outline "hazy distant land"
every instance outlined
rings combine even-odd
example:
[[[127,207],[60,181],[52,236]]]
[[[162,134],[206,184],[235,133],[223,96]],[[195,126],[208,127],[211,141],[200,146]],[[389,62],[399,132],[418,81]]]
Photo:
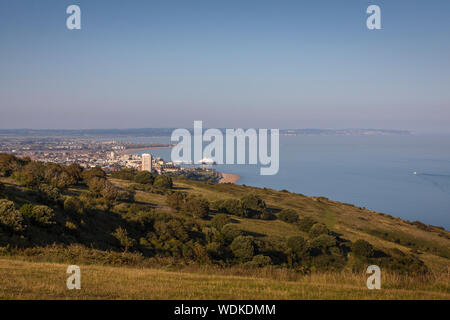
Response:
[[[41,136],[74,136],[78,137],[82,136],[109,137],[113,136],[118,137],[130,136],[155,137],[162,137],[171,136],[172,132],[177,128],[135,128],[133,129],[83,129],[79,130],[51,129],[0,129],[0,136]],[[413,132],[405,130],[370,129],[322,129],[307,128],[303,129],[280,129],[280,135],[292,135],[296,136],[305,135],[320,135],[324,136],[339,135],[341,136],[346,135],[350,136],[359,135],[412,135]],[[192,132],[193,132],[193,128],[186,128]],[[224,132],[225,132],[225,129],[219,129]]]

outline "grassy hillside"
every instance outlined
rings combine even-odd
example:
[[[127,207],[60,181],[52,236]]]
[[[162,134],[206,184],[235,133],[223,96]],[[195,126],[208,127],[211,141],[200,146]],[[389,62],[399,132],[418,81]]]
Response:
[[[52,164],[43,164],[0,154],[0,275],[4,298],[65,298],[74,296],[81,298],[281,298],[449,298],[450,232],[442,228],[409,221],[320,197],[309,197],[299,194],[262,188],[195,181],[127,170],[108,176],[99,169],[83,170],[76,166],[65,167]],[[67,293],[64,288],[66,273],[58,271],[69,264],[82,265],[86,281],[83,293]],[[373,263],[382,269],[383,293],[371,293],[365,286],[365,268]],[[151,290],[134,282],[146,278],[157,287]],[[97,284],[109,281],[111,272],[115,273],[113,282],[101,288]]]

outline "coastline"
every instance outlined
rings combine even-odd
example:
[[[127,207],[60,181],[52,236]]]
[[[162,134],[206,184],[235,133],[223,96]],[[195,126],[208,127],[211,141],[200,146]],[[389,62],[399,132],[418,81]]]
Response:
[[[219,183],[231,183],[233,184],[240,180],[240,176],[236,174],[228,173],[221,172],[221,177],[219,181]]]
[[[137,148],[133,148],[121,150],[118,153],[119,155],[135,153],[136,152],[149,150],[160,149],[170,149],[174,147],[172,146],[156,146],[154,147]]]

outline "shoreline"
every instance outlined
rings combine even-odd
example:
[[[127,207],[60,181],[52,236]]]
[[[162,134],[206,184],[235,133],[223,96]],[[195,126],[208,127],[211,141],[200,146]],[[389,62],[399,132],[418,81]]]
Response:
[[[220,172],[221,177],[218,183],[230,183],[235,184],[238,180],[239,182],[240,176],[236,174]]]
[[[156,146],[154,147],[136,148],[125,149],[118,152],[118,154],[122,155],[125,154],[129,154],[134,153],[140,151],[152,150],[157,149],[170,149],[174,147],[172,146]]]

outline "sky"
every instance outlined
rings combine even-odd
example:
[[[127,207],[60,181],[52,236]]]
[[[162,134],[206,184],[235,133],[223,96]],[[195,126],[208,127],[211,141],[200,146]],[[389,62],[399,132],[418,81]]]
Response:
[[[265,0],[168,0],[154,1],[48,0],[42,1],[0,0],[0,128],[39,128],[58,129],[177,127],[192,128],[194,120],[202,120],[204,127],[234,128],[239,127],[272,128],[360,128],[403,129],[427,133],[450,133],[450,1],[311,0],[307,1]],[[73,3],[81,7],[81,30],[68,30],[66,26],[66,8]],[[381,7],[381,30],[367,30],[367,6],[375,4]]]

